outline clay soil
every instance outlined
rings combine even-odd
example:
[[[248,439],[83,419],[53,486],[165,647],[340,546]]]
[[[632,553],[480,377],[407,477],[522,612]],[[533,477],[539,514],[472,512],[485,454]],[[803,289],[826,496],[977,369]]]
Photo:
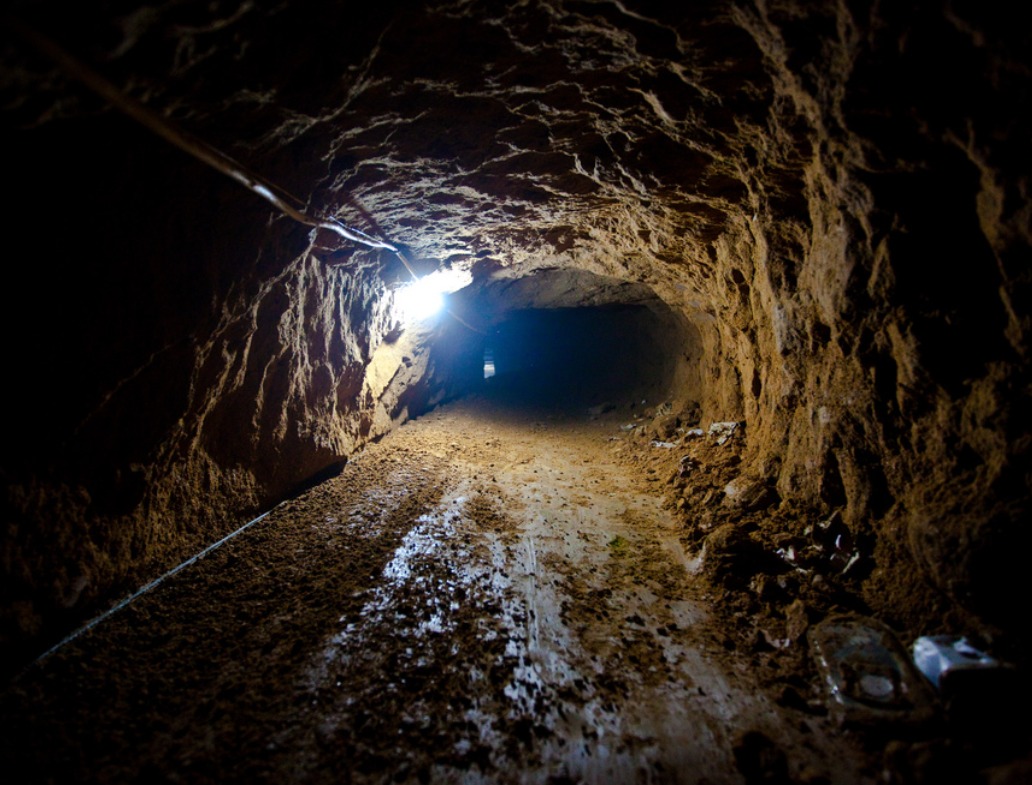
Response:
[[[833,589],[773,553],[774,543],[721,536],[712,509],[728,510],[721,488],[733,478],[744,427],[725,440],[691,434],[666,407],[649,408],[638,401],[586,408],[510,406],[505,396],[479,396],[448,404],[402,427],[353,458],[339,476],[278,507],[251,528],[22,674],[0,700],[3,767],[24,782],[529,782],[836,782],[874,782],[883,776],[882,754],[867,738],[836,725],[806,649],[805,632],[815,618],[836,606]],[[753,488],[742,503],[742,520],[777,501]]]

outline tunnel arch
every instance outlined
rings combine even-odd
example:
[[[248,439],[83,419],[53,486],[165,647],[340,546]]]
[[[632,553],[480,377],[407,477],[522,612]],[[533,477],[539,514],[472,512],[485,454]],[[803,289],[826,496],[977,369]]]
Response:
[[[646,284],[570,268],[538,270],[522,277],[480,280],[449,298],[450,319],[445,315],[437,332],[429,336],[433,384],[448,387],[448,398],[468,392],[508,391],[514,404],[522,392],[526,405],[548,404],[559,409],[588,408],[604,404],[629,406],[634,400],[669,404],[678,409],[698,410],[701,394],[703,353],[698,329],[678,311],[665,303]],[[493,354],[494,378],[484,379],[484,357],[487,350]]]

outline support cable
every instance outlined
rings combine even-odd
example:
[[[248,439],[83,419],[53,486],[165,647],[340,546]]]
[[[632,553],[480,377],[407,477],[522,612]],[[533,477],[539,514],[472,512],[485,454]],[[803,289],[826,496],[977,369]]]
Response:
[[[415,281],[420,278],[400,248],[393,244],[346,225],[334,217],[312,216],[290,202],[301,204],[299,200],[208,143],[179,128],[175,124],[124,93],[108,80],[72,55],[55,42],[19,20],[6,16],[4,21],[27,42],[54,62],[70,76],[78,80],[114,107],[189,155],[231,178],[267,201],[283,214],[307,226],[329,230],[351,241],[376,249],[383,249],[394,253]],[[475,329],[463,320],[455,317],[470,329]]]
[[[290,203],[293,197],[219,150],[176,126],[170,121],[124,93],[101,75],[73,56],[52,40],[16,19],[6,18],[6,23],[27,42],[110,104],[181,150],[236,181],[270,203],[283,214],[305,225],[332,231],[348,240],[373,248],[381,248],[397,254],[411,274],[415,274],[396,246],[372,237],[361,231],[347,226],[337,219],[310,215]]]

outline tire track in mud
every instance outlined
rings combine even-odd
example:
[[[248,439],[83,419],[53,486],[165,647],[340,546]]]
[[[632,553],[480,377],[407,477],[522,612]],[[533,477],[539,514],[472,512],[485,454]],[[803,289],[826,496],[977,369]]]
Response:
[[[311,688],[323,696],[321,732],[329,749],[344,749],[355,781],[486,782],[740,782],[733,748],[743,733],[758,730],[800,750],[810,729],[794,729],[705,630],[707,615],[692,598],[690,563],[679,544],[675,522],[616,459],[603,425],[514,418],[482,405],[467,403],[441,409],[395,435],[399,441],[448,459],[452,482],[438,507],[420,518],[356,618],[348,619],[313,662]],[[804,754],[810,773],[832,767],[828,753],[811,745]]]
[[[733,749],[741,732],[758,730],[801,757],[797,766],[830,773],[835,766],[814,731],[791,727],[737,661],[715,643],[677,538],[677,525],[614,448],[618,424],[509,412],[476,400],[453,404],[406,425],[354,458],[341,475],[275,510],[264,521],[62,652],[0,699],[3,760],[38,774],[34,781],[273,782],[343,783],[444,782],[472,783],[741,782]]]

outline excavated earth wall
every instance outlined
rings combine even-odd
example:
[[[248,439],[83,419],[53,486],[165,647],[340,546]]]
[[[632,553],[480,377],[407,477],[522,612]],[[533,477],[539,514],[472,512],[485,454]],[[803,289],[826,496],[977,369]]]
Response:
[[[352,4],[183,1],[153,5],[20,3],[18,17],[99,71],[122,91],[264,175],[318,211],[403,246],[419,271],[443,266],[470,271],[478,282],[566,268],[645,285],[685,319],[693,339],[687,359],[698,371],[675,398],[700,404],[703,421],[744,420],[748,440],[742,473],[775,489],[784,509],[815,521],[837,510],[867,552],[865,600],[892,623],[926,629],[946,623],[1019,633],[1029,502],[1029,23],[981,4],[756,2],[669,4],[559,0]],[[4,217],[12,283],[4,319],[11,395],[4,438],[3,640],[15,647],[51,634],[339,464],[366,442],[437,401],[448,383],[431,363],[432,332],[401,329],[392,294],[407,276],[393,254],[363,249],[280,216],[263,201],[135,125],[37,52],[7,23],[2,41],[3,154],[10,207]]]

